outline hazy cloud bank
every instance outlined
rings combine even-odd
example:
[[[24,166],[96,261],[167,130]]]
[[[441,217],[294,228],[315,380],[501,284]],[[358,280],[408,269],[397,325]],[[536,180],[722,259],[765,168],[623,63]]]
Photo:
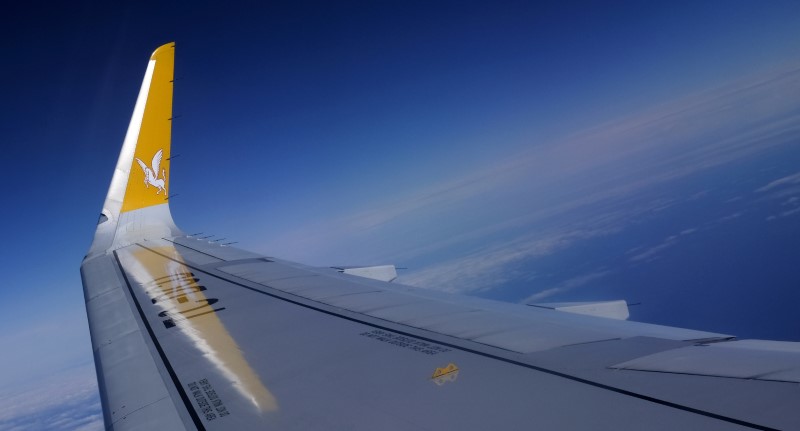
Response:
[[[91,363],[80,367],[63,371],[30,383],[27,388],[12,387],[3,389],[0,393],[0,401],[5,407],[0,414],[0,429],[11,431],[39,431],[43,430],[64,431],[94,431],[103,429],[103,421],[94,367]]]
[[[751,77],[690,96],[550,142],[530,144],[530,149],[512,158],[487,162],[486,168],[419,189],[406,191],[371,207],[337,219],[322,221],[268,242],[264,248],[286,251],[290,259],[323,264],[332,256],[353,261],[333,262],[339,264],[423,262],[423,266],[402,275],[401,282],[449,291],[468,292],[482,291],[494,288],[510,278],[532,278],[536,274],[515,274],[510,268],[520,262],[556,253],[582,241],[624,230],[634,218],[675,205],[670,199],[643,209],[635,204],[654,188],[732,162],[744,160],[766,150],[789,144],[800,135],[800,69],[795,68]],[[675,244],[680,235],[632,255],[631,261],[646,261]],[[800,183],[800,173],[776,180],[760,188],[760,192],[775,192],[780,186]],[[707,188],[682,197],[683,201],[704,199],[711,191]]]

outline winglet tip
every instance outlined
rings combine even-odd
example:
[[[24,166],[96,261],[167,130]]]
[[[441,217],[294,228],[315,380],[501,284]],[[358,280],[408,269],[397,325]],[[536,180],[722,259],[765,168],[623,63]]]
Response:
[[[150,58],[152,60],[156,60],[159,55],[166,52],[174,52],[175,44],[175,42],[169,42],[158,47],[152,54]]]

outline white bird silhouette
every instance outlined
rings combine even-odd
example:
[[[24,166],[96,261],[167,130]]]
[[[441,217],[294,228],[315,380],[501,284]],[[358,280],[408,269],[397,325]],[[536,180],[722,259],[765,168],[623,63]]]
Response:
[[[148,189],[150,184],[158,188],[157,193],[158,195],[162,190],[166,196],[165,182],[166,178],[165,170],[161,170],[162,178],[158,178],[158,173],[163,153],[163,149],[159,149],[154,156],[152,160],[152,169],[145,164],[141,159],[137,158],[136,159],[142,169],[143,169],[145,177],[145,185]]]

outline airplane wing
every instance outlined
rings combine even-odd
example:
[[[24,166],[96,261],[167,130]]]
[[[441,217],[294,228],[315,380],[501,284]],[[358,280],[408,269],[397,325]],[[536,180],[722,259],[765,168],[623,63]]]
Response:
[[[371,272],[305,266],[186,235],[173,223],[167,199],[154,188],[146,188],[139,169],[133,169],[134,159],[148,160],[159,150],[163,151],[162,169],[169,171],[174,43],[159,47],[151,56],[90,250],[80,266],[106,430],[441,430],[534,429],[683,430],[800,429],[800,343],[737,339],[729,335],[646,324],[563,311],[558,306],[534,307],[445,294],[383,281],[393,277],[370,277]]]

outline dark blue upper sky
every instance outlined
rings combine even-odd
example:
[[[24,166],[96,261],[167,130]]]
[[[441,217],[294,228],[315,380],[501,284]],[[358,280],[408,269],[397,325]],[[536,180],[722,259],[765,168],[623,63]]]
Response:
[[[245,248],[314,264],[395,263],[409,267],[407,282],[512,301],[619,297],[643,301],[642,320],[763,337],[793,338],[789,310],[768,304],[796,302],[798,282],[790,257],[797,251],[798,159],[800,4],[794,1],[580,2],[457,2],[129,3],[19,4],[3,16],[0,31],[4,57],[2,111],[4,210],[2,339],[20,347],[0,362],[7,369],[29,371],[0,374],[0,386],[15,385],[91,361],[78,268],[89,243],[150,53],[168,40],[177,42],[173,140],[172,211],[180,227],[234,238]],[[752,272],[724,271],[744,263],[754,262]],[[745,312],[749,300],[761,315],[774,311],[769,319]],[[724,318],[742,312],[743,319]]]

